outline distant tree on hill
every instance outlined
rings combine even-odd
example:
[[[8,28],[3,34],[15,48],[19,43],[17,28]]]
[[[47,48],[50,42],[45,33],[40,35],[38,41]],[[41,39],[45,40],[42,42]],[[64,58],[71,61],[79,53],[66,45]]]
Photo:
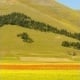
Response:
[[[21,39],[25,42],[32,43],[33,41],[28,35],[28,34],[24,32],[22,33],[17,35],[17,37],[21,37]]]
[[[80,43],[78,42],[73,42],[63,41],[62,44],[63,47],[74,47],[72,48],[80,50]]]
[[[62,46],[66,47],[70,47],[71,46],[69,42],[65,41],[63,43],[62,41]]]

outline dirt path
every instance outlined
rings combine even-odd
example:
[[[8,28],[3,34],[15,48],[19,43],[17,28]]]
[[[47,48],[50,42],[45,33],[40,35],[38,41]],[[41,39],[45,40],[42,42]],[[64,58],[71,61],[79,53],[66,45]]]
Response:
[[[73,61],[67,58],[57,58],[45,57],[19,57],[20,61],[24,61],[35,62],[68,62]]]

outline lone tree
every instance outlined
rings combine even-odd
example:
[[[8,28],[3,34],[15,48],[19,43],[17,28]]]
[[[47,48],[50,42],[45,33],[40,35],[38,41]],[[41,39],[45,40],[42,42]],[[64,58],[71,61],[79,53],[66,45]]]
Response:
[[[28,34],[24,32],[22,33],[17,35],[17,37],[21,37],[21,39],[25,42],[32,43],[33,41],[28,35]]]

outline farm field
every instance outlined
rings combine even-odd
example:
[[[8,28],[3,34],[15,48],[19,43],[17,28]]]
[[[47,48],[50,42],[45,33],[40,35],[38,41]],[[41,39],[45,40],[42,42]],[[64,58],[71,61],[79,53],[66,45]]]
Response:
[[[0,80],[80,80],[80,67],[79,63],[32,63],[28,62],[30,63],[25,64],[27,63],[4,63],[0,64]]]
[[[0,70],[0,80],[80,80],[80,70]]]

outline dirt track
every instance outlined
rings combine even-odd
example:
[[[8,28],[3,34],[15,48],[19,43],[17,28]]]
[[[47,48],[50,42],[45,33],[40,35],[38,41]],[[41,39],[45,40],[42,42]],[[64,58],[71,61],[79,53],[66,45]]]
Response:
[[[79,65],[77,64],[58,64],[52,63],[54,64],[41,64],[43,65],[39,64],[41,65],[37,64],[32,64],[26,65],[28,64],[23,65],[19,64],[21,65],[17,64],[10,64],[12,65],[8,64],[10,65],[6,64],[2,64],[2,66],[0,63],[0,69],[4,69],[13,70],[80,70],[80,63]]]

